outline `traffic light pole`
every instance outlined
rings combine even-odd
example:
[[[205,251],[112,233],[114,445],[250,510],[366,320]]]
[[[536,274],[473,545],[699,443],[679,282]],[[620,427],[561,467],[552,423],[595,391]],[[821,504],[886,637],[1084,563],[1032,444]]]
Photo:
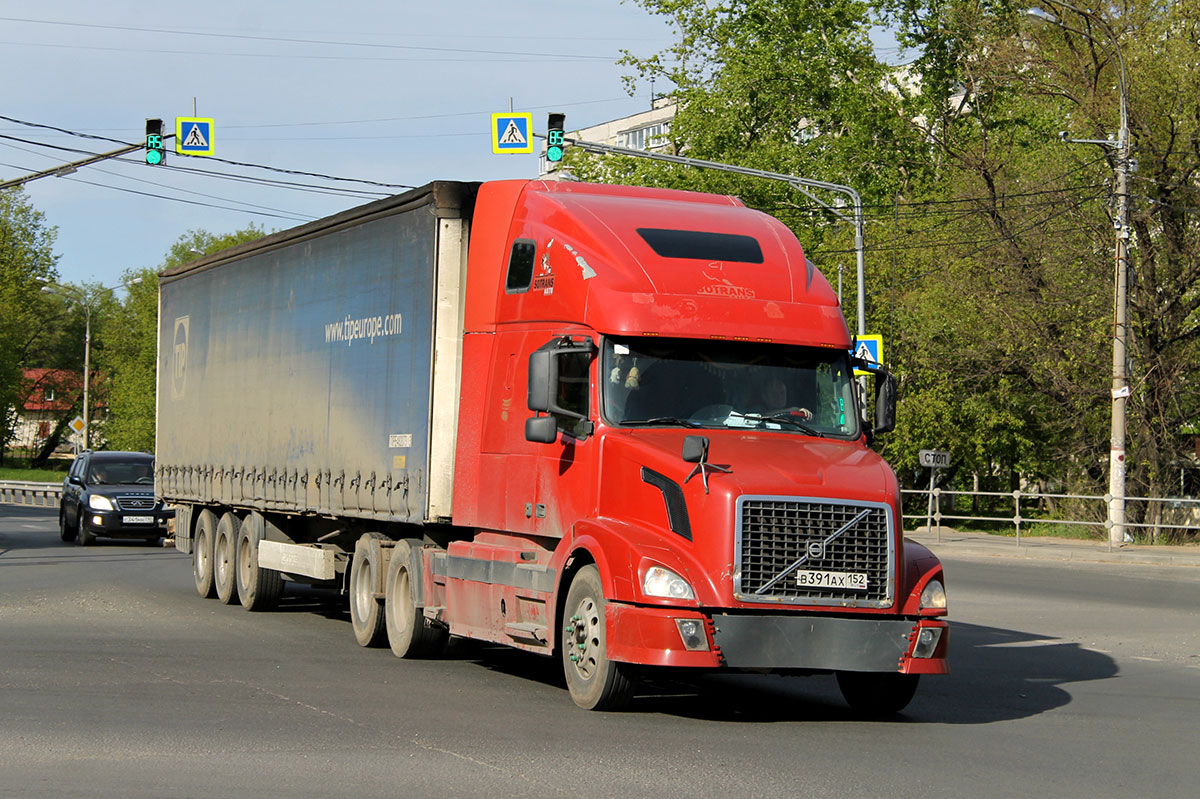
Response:
[[[859,195],[852,187],[789,175],[674,155],[637,150],[590,142],[565,137],[562,142],[588,152],[636,157],[714,170],[784,182],[798,190],[839,219],[855,225],[855,246],[857,265],[857,332],[859,336],[865,335],[865,282],[864,229],[862,203]],[[812,188],[848,195],[853,205],[853,219],[847,216],[812,193]]]
[[[143,144],[129,145],[109,152],[93,155],[81,160],[60,165],[56,167],[9,180],[0,183],[0,190],[18,186],[42,178],[52,176],[62,177],[74,173],[78,168],[107,160],[146,148],[144,142]],[[174,133],[163,137],[164,141],[174,137]]]

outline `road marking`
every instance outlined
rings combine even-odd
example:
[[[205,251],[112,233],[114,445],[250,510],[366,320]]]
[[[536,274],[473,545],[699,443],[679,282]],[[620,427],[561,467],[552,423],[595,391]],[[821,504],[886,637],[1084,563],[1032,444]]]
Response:
[[[1149,657],[1141,656],[1131,656],[1135,659],[1144,661],[1157,662],[1162,662],[1162,660],[1158,658]]]

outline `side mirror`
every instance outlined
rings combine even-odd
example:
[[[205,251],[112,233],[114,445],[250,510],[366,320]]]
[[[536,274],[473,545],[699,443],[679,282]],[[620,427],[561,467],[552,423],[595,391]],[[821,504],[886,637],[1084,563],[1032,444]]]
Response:
[[[699,463],[707,460],[707,454],[710,442],[708,438],[701,436],[690,435],[685,437],[682,450],[682,458],[685,462],[692,463]]]
[[[536,443],[551,444],[556,442],[558,436],[557,421],[553,416],[538,416],[525,419],[525,440]]]
[[[530,354],[527,396],[527,405],[529,410],[541,412],[551,412],[553,405],[553,388],[557,381],[557,362],[551,350],[540,349]]]
[[[79,485],[83,485],[82,479],[77,475],[68,475],[68,481],[72,484]]]
[[[894,431],[896,424],[896,411],[898,387],[896,378],[889,372],[878,370],[875,376],[875,417],[873,435],[877,435]]]

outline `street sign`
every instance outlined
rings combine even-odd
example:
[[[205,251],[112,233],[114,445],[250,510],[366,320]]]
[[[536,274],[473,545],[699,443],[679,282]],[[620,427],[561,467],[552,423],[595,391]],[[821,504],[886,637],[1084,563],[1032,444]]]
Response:
[[[522,113],[508,112],[491,114],[492,145],[493,153],[498,154],[528,154],[533,152],[532,113]]]
[[[922,467],[937,468],[945,468],[950,465],[951,453],[943,451],[925,450],[919,450],[919,462]]]
[[[69,424],[69,427],[79,435],[83,432],[85,425],[83,420],[80,416],[76,416]]]
[[[866,361],[877,366],[883,363],[882,335],[861,335],[857,337],[851,354],[855,357]],[[870,374],[870,371],[855,369],[855,376],[864,376]]]
[[[176,135],[175,140],[176,152],[180,154],[198,156],[211,156],[213,152],[213,136],[214,120],[210,118],[180,118],[176,117]]]

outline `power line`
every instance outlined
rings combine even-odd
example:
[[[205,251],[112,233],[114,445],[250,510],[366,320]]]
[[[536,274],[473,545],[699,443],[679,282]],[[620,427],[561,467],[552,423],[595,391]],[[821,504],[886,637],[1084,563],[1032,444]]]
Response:
[[[363,48],[412,51],[533,57],[543,60],[557,58],[562,58],[603,61],[611,61],[613,56],[591,56],[575,53],[571,54],[509,51],[385,44],[379,43],[346,42],[316,39],[264,36],[245,34],[202,32],[173,29],[33,19],[25,18],[0,17],[0,21],[42,25],[163,34],[229,39],[246,41]]]

